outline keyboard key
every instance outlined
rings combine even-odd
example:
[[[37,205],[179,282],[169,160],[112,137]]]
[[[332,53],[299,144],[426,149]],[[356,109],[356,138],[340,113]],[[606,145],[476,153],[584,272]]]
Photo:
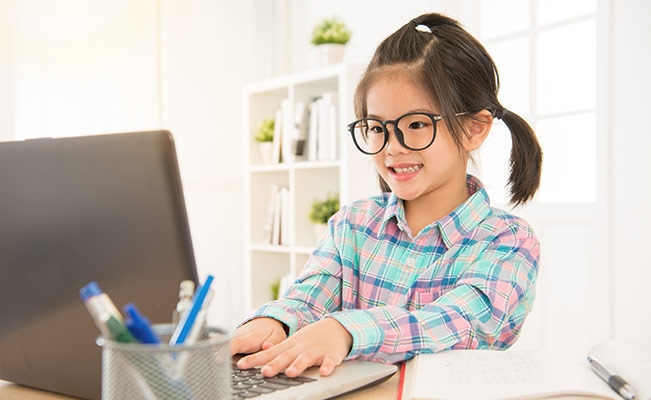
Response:
[[[260,383],[259,387],[270,388],[268,389],[279,390],[286,389],[290,387],[289,385],[273,383],[271,382],[265,382],[261,384]]]
[[[273,389],[267,388],[259,386],[254,386],[247,390],[247,392],[258,393],[263,394],[270,393],[276,391]]]
[[[300,382],[304,382],[304,383],[316,381],[316,379],[302,376],[298,376],[294,378],[289,378]]]
[[[249,392],[245,392],[237,395],[239,398],[244,399],[257,397],[261,395],[261,393]]]
[[[269,382],[290,386],[298,386],[303,384],[305,382],[295,381],[290,379],[286,379],[274,377],[275,378],[267,378],[266,381]]]

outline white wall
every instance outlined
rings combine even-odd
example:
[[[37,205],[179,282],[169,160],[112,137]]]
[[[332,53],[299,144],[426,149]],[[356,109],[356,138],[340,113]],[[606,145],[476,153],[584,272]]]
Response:
[[[477,0],[413,0],[398,3],[394,0],[333,0],[329,1],[313,0],[275,0],[271,1],[257,1],[256,6],[272,7],[269,12],[256,21],[256,25],[266,26],[270,28],[267,34],[272,41],[263,57],[258,57],[260,61],[274,57],[263,76],[294,72],[314,67],[318,64],[315,47],[310,43],[313,27],[321,20],[335,16],[346,22],[353,32],[350,42],[346,46],[345,61],[351,63],[367,63],[380,42],[400,27],[421,14],[432,12],[441,12],[454,18],[462,18],[466,28],[472,32],[475,24]]]
[[[612,2],[612,118],[611,122],[612,172],[612,254],[614,301],[614,332],[616,338],[629,339],[648,339],[651,328],[651,299],[649,285],[651,281],[651,263],[647,253],[650,239],[651,215],[649,211],[651,160],[651,129],[647,120],[651,104],[651,49],[648,42],[651,37],[651,27],[648,22],[648,17],[651,13],[651,3],[631,0]]]
[[[3,28],[8,35],[2,38],[8,43],[2,50],[9,62],[8,73],[12,74],[10,93],[0,96],[11,103],[13,121],[8,128],[13,130],[11,137],[18,138],[45,136],[63,136],[151,129],[158,126],[158,90],[157,19],[156,0],[97,2],[74,0],[63,3],[44,0],[3,1],[1,6],[5,8]]]
[[[242,186],[242,86],[253,75],[255,58],[251,22],[255,14],[250,1],[228,1],[198,0],[190,2],[162,0],[160,4],[161,83],[161,126],[174,134],[175,138],[199,275],[202,281],[207,273],[214,273],[216,291],[209,320],[213,324],[232,326],[242,317],[243,311],[241,272],[243,267]]]
[[[13,81],[11,75],[12,68],[9,50],[10,39],[9,14],[9,4],[4,1],[0,1],[0,140],[8,140],[13,137],[14,125],[13,98],[14,98]]]

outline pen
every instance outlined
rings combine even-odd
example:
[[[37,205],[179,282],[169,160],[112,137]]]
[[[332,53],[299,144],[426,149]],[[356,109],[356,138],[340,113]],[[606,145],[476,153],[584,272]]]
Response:
[[[108,295],[101,290],[96,282],[92,281],[80,290],[80,295],[93,319],[96,325],[102,333],[103,336],[119,342],[128,343],[132,343],[136,341],[124,325],[122,316]]]
[[[174,332],[170,340],[170,345],[180,345],[184,343],[191,330],[197,316],[210,289],[210,287],[214,278],[212,275],[208,275],[207,279],[202,286],[200,286],[193,297],[191,305],[189,309],[182,318]]]
[[[186,344],[194,344],[200,338],[204,328],[209,307],[214,293],[213,290],[209,290],[206,296],[201,308],[189,333],[185,341]]]
[[[593,369],[600,378],[604,381],[616,392],[622,397],[627,400],[632,400],[636,398],[636,393],[634,388],[620,376],[613,373],[606,368],[599,360],[592,356],[588,356],[587,359]]]
[[[185,280],[180,283],[179,298],[176,308],[173,313],[173,319],[172,324],[176,327],[181,319],[182,319],[185,313],[190,307],[195,287],[194,281],[189,280]]]
[[[158,335],[154,332],[148,319],[140,314],[138,309],[133,303],[129,303],[122,308],[127,316],[125,323],[126,327],[131,333],[140,343],[153,344],[157,344],[161,343]]]

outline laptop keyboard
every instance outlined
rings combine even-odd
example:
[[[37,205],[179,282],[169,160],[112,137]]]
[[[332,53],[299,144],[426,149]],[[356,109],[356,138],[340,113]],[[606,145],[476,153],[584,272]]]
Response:
[[[271,378],[265,377],[260,373],[260,368],[242,369],[238,368],[236,363],[232,363],[232,399],[238,400],[243,399],[255,398],[262,395],[280,390],[282,390],[316,381],[316,379],[300,376],[291,378],[281,373]]]

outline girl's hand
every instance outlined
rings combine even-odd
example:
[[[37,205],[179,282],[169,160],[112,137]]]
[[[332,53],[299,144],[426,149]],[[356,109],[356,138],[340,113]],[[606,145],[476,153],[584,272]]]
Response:
[[[262,317],[252,320],[241,326],[236,330],[234,338],[231,341],[231,355],[242,353],[251,353],[267,349],[285,340],[287,336],[285,332],[284,325],[280,322],[272,318]]]
[[[319,371],[322,376],[329,376],[336,366],[340,365],[343,360],[349,352],[352,344],[352,336],[338,321],[332,318],[325,318],[304,327],[288,338],[276,345],[257,353],[242,358],[238,363],[238,367],[245,369],[257,366],[263,366],[261,372],[264,376],[271,377],[283,371],[290,377],[296,377],[309,367],[316,365],[321,365]]]

